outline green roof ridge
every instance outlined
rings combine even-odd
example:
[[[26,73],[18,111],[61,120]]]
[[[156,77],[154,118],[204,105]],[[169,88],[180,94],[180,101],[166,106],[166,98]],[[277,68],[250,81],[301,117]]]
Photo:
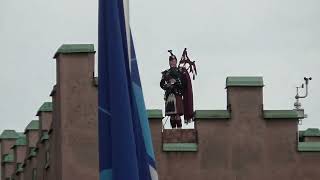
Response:
[[[40,112],[52,112],[53,110],[53,106],[52,102],[45,102],[40,106],[39,110],[38,110],[36,115],[39,116]]]
[[[55,59],[58,55],[59,54],[63,54],[80,53],[93,53],[95,52],[93,44],[64,44],[60,46],[54,56]]]
[[[197,151],[198,147],[199,146],[195,143],[163,143],[163,151],[167,151],[184,152],[193,152]]]
[[[9,163],[14,162],[14,155],[12,154],[4,154],[3,156],[2,163]]]
[[[263,81],[263,77],[259,76],[228,76],[226,80],[226,87],[239,86],[239,87],[243,86],[252,87],[262,87],[264,86]]]
[[[0,141],[2,139],[16,139],[20,136],[19,135],[15,130],[5,130],[1,133],[0,137]]]
[[[298,119],[299,117],[298,113],[296,112],[298,111],[292,110],[264,110],[263,113],[265,119]]]
[[[148,109],[147,112],[148,118],[151,119],[159,118],[162,119],[163,117],[162,110],[160,109]]]
[[[315,136],[320,136],[320,130],[317,128],[310,128],[306,129],[303,133],[303,136],[310,136],[308,137]]]
[[[231,116],[229,111],[227,110],[196,110],[195,113],[195,118],[200,119],[229,119]]]
[[[39,120],[32,120],[27,126],[25,130],[25,133],[30,130],[38,130],[39,128]]]

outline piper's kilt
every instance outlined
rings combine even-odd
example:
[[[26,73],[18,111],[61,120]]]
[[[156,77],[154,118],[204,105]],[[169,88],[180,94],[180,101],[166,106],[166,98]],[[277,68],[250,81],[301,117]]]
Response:
[[[183,116],[183,101],[181,96],[176,95],[172,93],[170,94],[169,94],[165,103],[165,115],[168,116],[176,115],[177,114],[181,116],[182,114]]]

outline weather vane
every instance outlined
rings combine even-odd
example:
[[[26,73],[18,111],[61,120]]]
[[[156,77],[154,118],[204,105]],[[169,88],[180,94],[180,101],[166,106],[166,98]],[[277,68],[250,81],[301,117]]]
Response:
[[[294,104],[295,109],[294,109],[298,114],[299,119],[307,118],[307,114],[304,114],[304,109],[300,107],[302,107],[302,106],[300,102],[299,103],[299,99],[304,98],[306,98],[308,95],[308,85],[310,80],[313,80],[311,79],[313,78],[309,77],[310,78],[304,77],[305,83],[305,85],[303,84],[300,86],[296,87],[296,97],[295,95],[296,102]],[[303,89],[305,87],[305,95],[301,96],[299,94],[299,89]]]

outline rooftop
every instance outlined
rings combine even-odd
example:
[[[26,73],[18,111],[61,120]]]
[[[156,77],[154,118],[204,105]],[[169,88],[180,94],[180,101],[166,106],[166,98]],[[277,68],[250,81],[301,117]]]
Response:
[[[39,128],[39,120],[32,120],[27,126],[25,130],[25,133],[27,133],[27,131],[32,130],[38,130]]]
[[[19,134],[14,130],[5,130],[1,133],[0,137],[0,141],[2,139],[15,139],[19,137]]]
[[[54,57],[55,59],[59,54],[63,54],[80,53],[93,53],[95,52],[93,44],[64,44],[62,45],[61,45],[55,54]]]
[[[37,112],[36,116],[37,115],[38,117],[40,113],[43,112],[52,112],[53,110],[52,102],[44,102],[41,106]]]
[[[306,129],[306,130],[301,132],[302,136],[307,137],[320,137],[320,130],[317,128],[310,128]]]

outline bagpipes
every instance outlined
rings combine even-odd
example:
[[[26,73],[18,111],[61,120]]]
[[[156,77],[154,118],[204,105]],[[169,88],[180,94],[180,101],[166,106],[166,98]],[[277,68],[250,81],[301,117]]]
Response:
[[[179,62],[178,67],[180,67],[185,68],[187,72],[192,74],[193,76],[193,80],[195,80],[195,76],[197,75],[197,69],[195,63],[195,61],[191,61],[187,54],[187,48],[185,48],[182,54],[182,56]],[[176,58],[176,57],[172,52],[172,50],[168,50],[168,51],[171,55],[172,56]],[[188,64],[188,67],[185,66]]]

